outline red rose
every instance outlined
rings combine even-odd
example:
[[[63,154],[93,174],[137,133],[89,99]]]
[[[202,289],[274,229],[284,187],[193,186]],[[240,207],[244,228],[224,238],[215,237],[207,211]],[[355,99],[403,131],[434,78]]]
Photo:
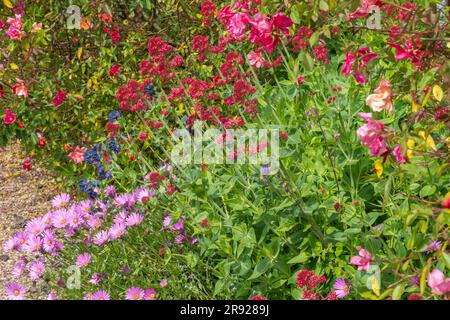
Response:
[[[119,73],[119,65],[115,64],[117,65],[112,66],[109,71],[110,76],[112,77],[117,74]]]
[[[52,102],[55,107],[57,107],[62,104],[62,103],[66,96],[66,94],[63,90],[59,89],[57,94],[53,100]]]
[[[8,124],[13,124],[17,119],[17,115],[13,113],[11,109],[6,109],[6,114],[3,120],[4,123],[10,125]]]

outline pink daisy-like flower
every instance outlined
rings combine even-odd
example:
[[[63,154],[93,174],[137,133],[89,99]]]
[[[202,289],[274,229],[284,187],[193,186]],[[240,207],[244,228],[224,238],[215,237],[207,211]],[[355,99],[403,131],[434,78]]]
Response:
[[[102,290],[100,290],[92,295],[92,300],[110,300],[110,296],[109,295],[106,291]]]
[[[143,290],[140,288],[134,287],[132,287],[128,289],[126,293],[126,299],[129,300],[143,300],[144,298],[144,290]]]
[[[9,300],[23,300],[26,291],[25,290],[23,287],[16,283],[9,283],[6,288],[6,293],[8,297]]]
[[[169,216],[166,216],[163,220],[163,228],[165,228],[169,227],[169,226],[171,222],[172,218],[169,214]]]
[[[183,230],[184,228],[184,221],[183,219],[179,219],[173,226],[172,224],[172,231],[176,232],[179,231]]]
[[[43,243],[43,241],[40,237],[34,236],[30,236],[32,237],[28,238],[24,246],[24,250],[29,253],[33,253],[39,251]]]
[[[334,285],[334,287],[337,298],[341,299],[348,295],[350,292],[351,285],[347,283],[348,282],[344,279],[341,278],[337,279]]]
[[[44,251],[48,252],[52,252],[54,249],[56,245],[56,239],[54,235],[51,231],[46,231],[43,239],[43,243],[42,248],[43,246]]]
[[[92,293],[88,293],[84,295],[83,300],[93,300],[93,297]]]
[[[162,279],[160,282],[160,286],[163,288],[167,287],[168,285],[168,280],[166,279]]]
[[[111,239],[115,239],[120,238],[125,234],[126,230],[126,228],[124,224],[120,223],[115,223],[109,230],[109,234],[110,232]]]
[[[125,225],[128,226],[133,226],[141,224],[141,223],[143,220],[143,216],[139,214],[135,213],[127,217],[126,220]]]
[[[103,274],[99,273],[94,273],[89,281],[89,283],[94,284],[92,285],[97,285],[103,280],[104,276]]]
[[[69,221],[68,218],[68,213],[67,211],[63,209],[55,210],[52,218],[52,222],[54,227],[60,229],[64,228],[68,225]]]
[[[99,245],[101,245],[110,240],[110,235],[108,231],[101,231],[95,235],[93,240],[94,244]]]
[[[142,203],[144,204],[148,202],[154,195],[154,192],[148,189],[138,189],[136,193],[136,197],[137,201]]]
[[[135,202],[134,196],[129,194],[124,194],[120,195],[117,195],[114,200],[114,204],[118,206],[125,207],[133,207]]]
[[[125,211],[121,211],[115,216],[113,220],[115,224],[125,224],[126,218],[128,217],[128,213]]]
[[[152,288],[145,290],[144,293],[144,300],[155,300],[156,298],[156,290]]]
[[[53,291],[49,293],[47,297],[47,300],[57,300],[57,296],[56,292]]]
[[[15,266],[12,271],[12,274],[14,278],[17,278],[24,274],[26,270],[26,266],[27,262],[25,258],[21,257],[18,262]]]
[[[71,199],[70,196],[66,193],[61,193],[53,198],[52,202],[52,206],[55,208],[59,208],[63,207],[69,203]]]
[[[29,273],[30,277],[33,281],[37,281],[43,275],[45,271],[45,267],[44,263],[40,260],[36,260],[38,261],[31,262],[29,266]]]
[[[88,215],[90,216],[87,216],[87,226],[92,230],[100,228],[102,226],[102,222],[101,222],[100,218],[92,215]]]
[[[76,263],[77,267],[82,268],[87,266],[91,261],[91,255],[88,253],[83,253],[78,256],[77,259]]]
[[[25,232],[35,235],[39,235],[40,234],[45,230],[45,225],[41,218],[35,218],[27,222],[25,229]]]

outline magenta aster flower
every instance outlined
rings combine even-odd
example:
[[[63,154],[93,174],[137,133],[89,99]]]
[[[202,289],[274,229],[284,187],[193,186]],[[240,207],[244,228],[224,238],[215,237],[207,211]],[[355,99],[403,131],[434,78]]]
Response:
[[[177,232],[177,231],[181,231],[184,227],[184,221],[183,219],[179,219],[173,226],[172,224],[172,231]]]
[[[135,213],[127,217],[125,224],[127,226],[133,226],[141,224],[141,223],[143,220],[143,216],[137,213]]]
[[[156,290],[152,288],[145,290],[144,293],[144,300],[155,300],[156,298]]]
[[[136,193],[136,200],[144,204],[148,202],[154,195],[154,193],[152,190],[146,189],[138,189]]]
[[[19,277],[25,273],[26,269],[27,262],[25,258],[21,257],[18,262],[15,266],[12,271],[12,274],[14,278],[18,278]]]
[[[68,224],[69,222],[68,217],[68,213],[66,210],[60,209],[55,211],[54,212],[52,219],[52,223],[55,228],[59,228],[60,229],[65,228]]]
[[[101,231],[95,235],[93,240],[94,244],[99,245],[101,245],[110,240],[110,235],[108,231]]]
[[[106,291],[102,290],[100,290],[92,295],[92,300],[110,300],[110,296],[109,295]]]
[[[162,279],[160,282],[160,286],[163,288],[167,287],[168,283],[168,280],[166,279]]]
[[[133,207],[135,202],[134,196],[129,194],[123,194],[115,197],[114,202],[114,203],[116,206],[127,207]]]
[[[425,253],[430,254],[432,253],[440,250],[442,246],[442,242],[440,241],[431,241],[428,245],[426,249],[424,251]]]
[[[94,284],[92,285],[97,285],[103,280],[104,276],[103,274],[99,273],[94,273],[89,281],[89,283]]]
[[[144,290],[143,290],[140,288],[134,287],[132,287],[128,289],[126,293],[126,299],[129,300],[143,300],[144,296]]]
[[[115,224],[125,224],[126,218],[128,217],[128,213],[125,211],[121,211],[116,216],[115,215],[113,220]]]
[[[92,293],[88,293],[84,295],[83,300],[93,300],[93,297]]]
[[[336,295],[339,299],[343,298],[349,294],[350,292],[351,285],[348,284],[345,279],[344,279],[341,278],[337,279],[334,285],[334,287]]]
[[[47,297],[47,300],[57,300],[57,294],[53,291],[49,293]]]
[[[56,245],[56,239],[54,235],[51,231],[46,231],[43,239],[43,243],[42,248],[43,246],[44,251],[48,252],[52,252],[54,249]]]
[[[69,195],[65,193],[61,193],[53,198],[52,202],[52,206],[55,208],[59,208],[63,207],[69,203],[70,201],[70,197]]]
[[[43,241],[40,237],[34,236],[30,236],[32,237],[28,238],[24,246],[25,251],[29,253],[33,253],[39,251],[43,243]]]
[[[87,266],[91,261],[91,255],[88,253],[83,253],[78,256],[77,259],[76,263],[77,267],[82,268]]]
[[[44,263],[40,260],[36,260],[38,261],[31,262],[29,266],[29,274],[31,278],[33,281],[37,281],[43,275],[45,271],[45,267]]]
[[[120,238],[125,234],[126,230],[126,228],[124,224],[118,223],[120,224],[114,224],[109,230],[109,234],[110,232],[111,239],[115,239]]]
[[[35,218],[27,222],[25,229],[25,232],[30,233],[28,234],[38,235],[42,233],[45,229],[46,226],[45,225],[41,218]]]
[[[170,216],[166,216],[163,221],[163,228],[165,228],[169,227],[170,223],[171,223],[172,217],[169,215]]]
[[[6,288],[6,293],[8,297],[9,300],[24,300],[25,290],[23,287],[16,283],[9,283]]]
[[[90,229],[92,230],[100,228],[102,225],[100,218],[92,215],[88,215],[90,216],[87,216],[87,224],[89,228]]]
[[[115,187],[111,185],[112,186],[107,186],[105,190],[105,193],[109,196],[114,196],[116,191],[115,192]]]

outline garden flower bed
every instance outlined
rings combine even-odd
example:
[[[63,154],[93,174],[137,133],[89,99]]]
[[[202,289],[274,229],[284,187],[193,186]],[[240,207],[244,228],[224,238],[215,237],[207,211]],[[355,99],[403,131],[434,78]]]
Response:
[[[35,159],[48,166],[62,183],[58,196],[45,184],[48,205],[38,216],[22,213],[29,220],[3,243],[4,254],[14,254],[17,260],[4,290],[9,299],[37,298],[24,284],[32,282],[48,299],[127,300],[182,299],[279,299],[330,300],[349,299],[440,300],[450,296],[449,222],[450,218],[449,157],[449,8],[444,1],[320,1],[251,0],[229,1],[99,1],[57,2],[4,0],[0,12],[0,147],[19,139],[26,153],[17,169],[36,173]]]

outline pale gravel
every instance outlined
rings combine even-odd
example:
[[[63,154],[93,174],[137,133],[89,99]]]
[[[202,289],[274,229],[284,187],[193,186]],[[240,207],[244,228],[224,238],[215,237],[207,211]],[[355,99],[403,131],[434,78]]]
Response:
[[[42,282],[36,286],[26,275],[17,280],[12,277],[11,272],[14,266],[17,262],[20,256],[17,252],[7,253],[3,252],[3,243],[17,232],[22,230],[27,220],[45,214],[50,208],[50,201],[57,193],[57,183],[51,173],[46,170],[37,162],[33,161],[31,171],[26,171],[22,169],[22,163],[25,157],[24,152],[19,143],[13,142],[5,148],[0,148],[0,300],[6,299],[5,288],[8,283],[16,281],[25,287],[27,291],[26,299],[45,299],[47,295],[47,290]]]

